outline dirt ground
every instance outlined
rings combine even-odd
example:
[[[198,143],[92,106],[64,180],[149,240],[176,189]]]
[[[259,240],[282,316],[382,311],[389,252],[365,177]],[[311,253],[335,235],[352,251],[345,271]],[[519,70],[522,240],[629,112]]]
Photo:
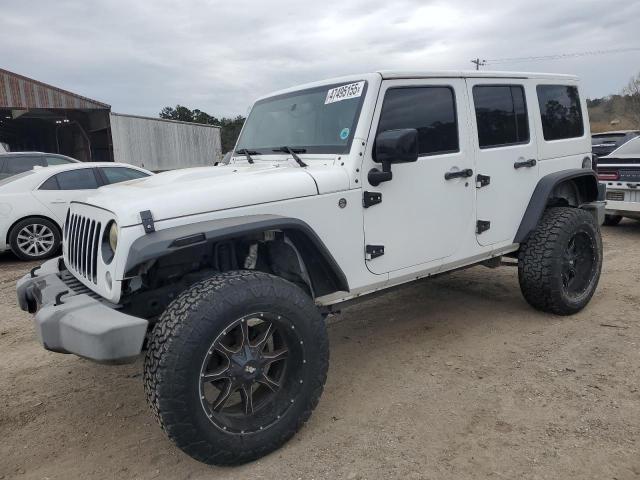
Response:
[[[29,316],[16,306],[14,282],[32,266],[2,254],[0,260],[0,479],[130,479],[456,479],[479,478],[508,479],[640,479],[640,263],[640,223],[625,221],[618,227],[604,229],[605,263],[599,288],[591,304],[581,313],[567,319],[541,314],[528,307],[519,293],[516,269],[507,267],[493,270],[477,267],[433,279],[347,309],[330,323],[331,365],[325,392],[311,420],[284,448],[254,463],[232,469],[204,466],[178,451],[163,434],[146,407],[141,378],[142,362],[119,367],[98,365],[76,357],[45,352],[36,341]]]

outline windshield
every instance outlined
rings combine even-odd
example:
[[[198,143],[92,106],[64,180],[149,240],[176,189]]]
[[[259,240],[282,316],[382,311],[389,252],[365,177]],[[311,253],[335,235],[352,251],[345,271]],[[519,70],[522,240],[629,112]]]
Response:
[[[352,142],[366,87],[365,80],[348,84],[329,85],[290,93],[261,100],[254,105],[247,120],[237,144],[236,150],[245,149],[263,154],[272,153],[272,149],[278,149],[285,146],[295,149],[303,149],[307,153],[318,153],[333,154],[348,153]]]

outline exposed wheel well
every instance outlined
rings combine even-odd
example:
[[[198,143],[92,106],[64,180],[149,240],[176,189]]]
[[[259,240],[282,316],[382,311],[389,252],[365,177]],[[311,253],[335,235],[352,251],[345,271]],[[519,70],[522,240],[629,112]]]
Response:
[[[239,234],[228,238],[216,239],[176,250],[169,249],[153,259],[140,263],[126,273],[127,278],[123,286],[123,301],[133,314],[147,318],[159,315],[178,294],[194,283],[221,272],[240,270],[260,271],[280,277],[295,284],[313,298],[349,288],[343,274],[314,238],[305,232],[294,228],[275,228]]]
[[[578,207],[583,204],[597,199],[598,193],[597,186],[594,191],[592,179],[588,177],[578,177],[563,181],[554,187],[552,192],[547,201],[547,207],[564,206]]]
[[[10,239],[13,230],[17,224],[25,220],[30,219],[43,219],[48,221],[52,223],[55,227],[60,236],[62,235],[62,230],[57,221],[51,218],[44,215],[28,215],[14,221],[11,225],[7,231],[6,237],[5,241],[8,246]]]

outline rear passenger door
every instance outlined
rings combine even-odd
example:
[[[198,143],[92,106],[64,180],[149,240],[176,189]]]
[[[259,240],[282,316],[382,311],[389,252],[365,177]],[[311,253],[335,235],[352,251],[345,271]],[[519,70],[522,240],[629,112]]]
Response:
[[[538,158],[532,109],[527,107],[527,102],[536,101],[535,88],[525,79],[479,79],[469,78],[467,84],[472,112],[473,138],[476,155],[476,237],[479,244],[484,246],[512,242],[538,180]]]

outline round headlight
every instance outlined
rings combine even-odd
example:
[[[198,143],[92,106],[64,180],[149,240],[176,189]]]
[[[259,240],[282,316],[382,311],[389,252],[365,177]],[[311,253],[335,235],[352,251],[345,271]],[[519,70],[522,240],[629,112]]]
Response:
[[[116,223],[112,222],[110,226],[108,235],[109,244],[114,253],[117,248],[118,238],[118,228]]]
[[[115,221],[110,221],[107,225],[102,236],[101,249],[103,261],[108,265],[112,260],[115,255],[116,250],[118,241],[118,229],[117,225]]]

